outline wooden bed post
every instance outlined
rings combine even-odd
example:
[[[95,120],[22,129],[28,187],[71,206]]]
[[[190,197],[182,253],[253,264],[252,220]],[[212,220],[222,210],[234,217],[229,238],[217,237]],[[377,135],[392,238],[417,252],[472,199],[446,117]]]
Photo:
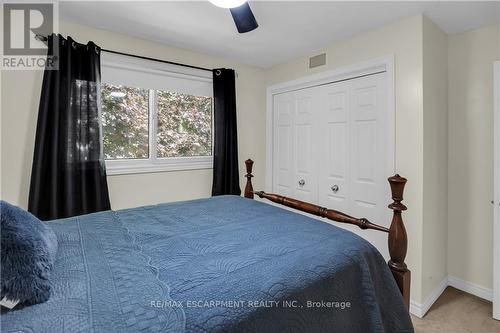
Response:
[[[247,180],[246,186],[244,192],[244,196],[245,198],[254,199],[254,196],[252,183],[251,178],[255,176],[252,175],[252,170],[254,162],[250,159],[247,159],[245,162],[247,174],[244,176],[248,179]]]
[[[404,188],[407,181],[408,180],[396,174],[395,176],[388,178],[391,188],[393,202],[388,207],[393,210],[393,217],[389,231],[388,244],[390,256],[391,258],[388,263],[390,269],[402,294],[407,309],[409,308],[410,294],[410,289],[411,273],[408,269],[404,261],[407,253],[407,235],[402,217],[402,212],[408,208],[403,204],[402,204]]]
[[[388,244],[390,259],[388,265],[399,288],[404,300],[405,305],[409,310],[411,273],[408,269],[404,261],[407,253],[407,235],[402,217],[402,211],[408,210],[406,206],[402,204],[404,188],[407,180],[397,174],[388,179],[391,189],[393,202],[388,207],[393,210],[393,218],[389,229],[385,227],[373,223],[363,218],[355,218],[341,212],[298,200],[271,193],[260,191],[254,192],[252,184],[252,173],[253,161],[249,159],[245,161],[247,174],[245,175],[247,182],[244,193],[245,198],[254,199],[254,194],[261,198],[265,198],[273,202],[334,221],[356,225],[362,229],[369,229],[376,230],[388,233]]]

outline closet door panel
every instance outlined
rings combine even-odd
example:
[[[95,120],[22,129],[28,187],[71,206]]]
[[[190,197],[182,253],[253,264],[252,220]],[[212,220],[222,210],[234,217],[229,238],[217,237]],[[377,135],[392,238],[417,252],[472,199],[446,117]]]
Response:
[[[294,177],[294,197],[300,200],[316,203],[318,198],[317,191],[317,130],[317,126],[319,99],[318,89],[314,88],[310,88],[295,92],[295,99],[296,103],[294,121],[294,168],[295,172]]]
[[[387,73],[380,73],[367,76],[277,95],[274,96],[273,155],[273,192],[333,209],[339,210],[353,216],[366,218],[378,224],[386,226],[390,224],[390,211],[387,207],[391,193],[386,179],[392,173],[389,158],[390,153],[388,143],[395,128],[389,128],[388,102],[386,89]],[[369,240],[387,257],[387,236],[382,233],[369,233],[352,226],[337,224]]]
[[[293,174],[293,118],[295,111],[295,102],[293,93],[285,93],[274,96],[274,116],[273,147],[273,192],[288,196],[294,195],[292,186]]]
[[[349,187],[349,144],[350,140],[349,109],[350,100],[349,85],[345,83],[338,83],[329,85],[320,88],[321,102],[320,113],[320,123],[319,127],[320,135],[320,141],[317,143],[320,148],[319,179],[319,203],[329,208],[345,211],[348,209]]]
[[[388,199],[384,190],[386,186],[385,164],[387,151],[384,136],[387,130],[387,122],[386,111],[387,105],[385,89],[385,73],[354,80],[351,83],[351,121],[352,125],[351,140],[351,186],[352,190],[351,203],[351,209],[356,215],[365,217],[376,223],[382,223]]]

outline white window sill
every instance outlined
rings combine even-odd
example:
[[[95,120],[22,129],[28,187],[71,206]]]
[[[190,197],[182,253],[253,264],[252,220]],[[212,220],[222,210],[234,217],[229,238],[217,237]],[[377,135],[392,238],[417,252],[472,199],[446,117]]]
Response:
[[[170,158],[151,160],[140,159],[118,160],[105,160],[106,168],[106,172],[108,176],[119,175],[145,173],[150,173],[165,172],[190,170],[207,169],[213,168],[213,156],[205,156],[201,157],[188,157]]]

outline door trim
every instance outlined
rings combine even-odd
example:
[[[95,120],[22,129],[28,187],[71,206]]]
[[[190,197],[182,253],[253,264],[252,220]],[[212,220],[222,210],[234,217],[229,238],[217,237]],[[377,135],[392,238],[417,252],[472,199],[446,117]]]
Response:
[[[494,104],[494,181],[494,189],[493,212],[494,217],[493,244],[493,256],[494,260],[493,267],[493,318],[500,320],[500,61],[494,62],[494,82],[493,86]]]
[[[388,156],[387,165],[387,175],[389,176],[395,173],[395,139],[396,135],[395,122],[395,101],[394,78],[394,55],[389,55],[383,57],[315,74],[270,86],[267,89],[266,128],[266,172],[265,191],[272,192],[273,175],[273,95],[335,82],[378,73],[385,71],[387,76],[387,84],[388,128],[393,129],[387,133]]]

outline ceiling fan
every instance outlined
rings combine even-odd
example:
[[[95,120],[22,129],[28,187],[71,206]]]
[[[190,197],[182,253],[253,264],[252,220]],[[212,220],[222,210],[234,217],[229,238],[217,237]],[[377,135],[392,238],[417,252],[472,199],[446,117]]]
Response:
[[[208,0],[213,4],[219,7],[224,8],[229,8],[234,21],[236,26],[239,33],[245,33],[254,30],[259,26],[248,3],[246,0]]]

